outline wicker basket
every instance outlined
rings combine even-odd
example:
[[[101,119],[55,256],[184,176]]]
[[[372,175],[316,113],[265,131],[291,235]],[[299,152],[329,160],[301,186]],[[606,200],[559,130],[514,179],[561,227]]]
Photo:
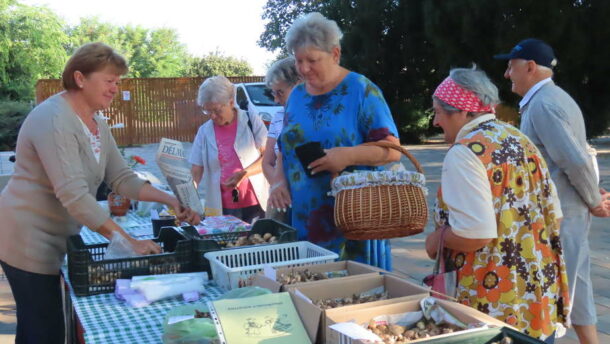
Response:
[[[414,235],[422,232],[427,222],[428,210],[424,189],[420,186],[403,183],[399,185],[373,185],[341,190],[336,193],[335,198],[334,217],[336,226],[341,229],[347,239],[356,240],[384,239]],[[398,150],[410,160],[418,172],[423,175],[423,171],[418,161],[405,149],[397,145],[383,141],[381,142],[369,142],[362,145],[376,146]]]

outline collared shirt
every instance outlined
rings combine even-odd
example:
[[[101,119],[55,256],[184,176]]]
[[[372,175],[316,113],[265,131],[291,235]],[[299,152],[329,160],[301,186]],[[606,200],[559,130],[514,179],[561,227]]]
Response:
[[[549,77],[540,81],[533,86],[528,91],[519,103],[519,107],[520,109],[524,107],[530,100],[535,93],[545,84],[553,80]]]
[[[472,239],[488,239],[497,237],[497,222],[493,204],[490,184],[486,169],[481,161],[468,147],[459,144],[453,146],[448,152],[443,162],[441,182],[443,200],[449,209],[449,222],[453,232],[462,237]],[[460,141],[466,135],[475,127],[482,123],[497,118],[492,114],[485,114],[474,119],[462,127],[456,138],[456,142]],[[558,218],[562,217],[559,199],[553,186],[553,202],[558,212]]]

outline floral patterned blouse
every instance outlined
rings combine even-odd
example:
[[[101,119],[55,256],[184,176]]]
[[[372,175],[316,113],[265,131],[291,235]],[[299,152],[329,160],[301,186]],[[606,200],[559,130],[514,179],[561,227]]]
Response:
[[[349,259],[367,263],[387,269],[391,269],[391,258],[389,242],[385,240],[357,241],[346,240],[335,226],[333,216],[334,197],[328,195],[330,188],[330,175],[324,172],[311,178],[307,176],[295,152],[296,147],[308,142],[319,141],[324,149],[345,146],[353,146],[370,141],[378,141],[390,135],[398,137],[397,129],[387,105],[379,88],[364,76],[350,71],[336,88],[325,94],[314,96],[307,93],[304,84],[296,86],[292,92],[288,101],[283,132],[279,140],[283,158],[283,165],[292,197],[292,226],[298,230],[298,239],[310,241],[340,254],[340,259]],[[355,166],[348,169],[374,169],[370,167]]]
[[[514,326],[531,336],[544,339],[551,335],[560,323],[566,325],[569,308],[569,301],[567,279],[556,218],[557,210],[552,198],[554,185],[545,162],[532,142],[514,127],[494,119],[482,122],[456,143],[469,148],[485,166],[490,183],[494,210],[496,215],[498,236],[484,247],[474,252],[453,252],[453,262],[457,270],[458,278],[457,298],[461,302]],[[435,220],[437,226],[449,225],[449,210],[442,198],[442,191],[439,187]]]

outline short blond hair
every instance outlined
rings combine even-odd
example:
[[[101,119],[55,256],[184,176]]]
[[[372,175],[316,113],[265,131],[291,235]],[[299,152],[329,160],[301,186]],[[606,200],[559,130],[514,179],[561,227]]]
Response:
[[[75,53],[71,56],[66,65],[62,74],[62,86],[67,90],[75,90],[79,88],[74,78],[74,72],[79,71],[86,76],[91,73],[99,71],[107,67],[111,67],[115,71],[117,75],[125,75],[128,71],[127,63],[124,57],[117,53],[109,46],[103,43],[96,42],[86,44],[77,49]]]

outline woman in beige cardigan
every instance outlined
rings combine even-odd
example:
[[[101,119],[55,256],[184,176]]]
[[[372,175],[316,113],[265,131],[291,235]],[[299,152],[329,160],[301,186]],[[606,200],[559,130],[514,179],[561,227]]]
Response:
[[[136,176],[123,159],[106,123],[95,113],[108,107],[117,92],[120,79],[127,71],[126,61],[109,47],[100,43],[91,43],[80,47],[68,62],[62,76],[62,83],[66,91],[52,96],[32,110],[23,123],[18,136],[16,152],[17,159],[13,176],[0,196],[0,263],[9,281],[17,305],[17,343],[62,343],[64,339],[64,320],[62,310],[59,272],[66,253],[66,239],[71,235],[78,234],[83,224],[109,239],[116,233],[124,237],[139,254],[160,253],[160,247],[150,240],[137,240],[131,237],[109,217],[108,213],[95,202],[95,192],[103,180],[115,191],[129,198],[163,203],[173,208],[180,219],[193,223],[199,223],[199,216],[189,209],[183,210],[174,196],[158,190]]]

